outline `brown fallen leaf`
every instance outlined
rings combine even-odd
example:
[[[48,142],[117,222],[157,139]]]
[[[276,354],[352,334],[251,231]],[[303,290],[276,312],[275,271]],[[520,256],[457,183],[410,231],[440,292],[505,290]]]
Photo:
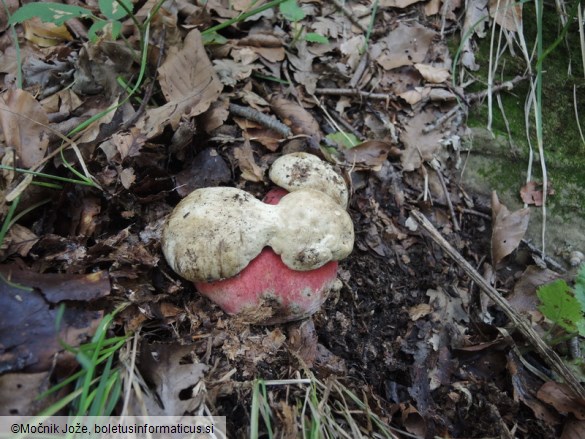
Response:
[[[165,126],[170,124],[175,130],[183,117],[192,117],[200,114],[207,110],[212,102],[216,101],[220,94],[222,87],[203,46],[199,30],[192,30],[185,38],[182,47],[171,51],[159,69],[159,79],[163,93],[169,102],[161,107],[149,109],[136,125],[149,140],[162,132]]]
[[[577,419],[583,421],[585,420],[585,401],[577,399],[574,394],[566,385],[552,381],[550,381],[543,384],[538,391],[536,396],[541,400],[551,405],[560,413],[564,415],[570,413]]]
[[[138,364],[142,376],[152,387],[144,395],[138,396],[131,394],[129,405],[129,414],[138,415],[142,413],[144,408],[150,416],[175,416],[194,411],[204,400],[205,393],[196,391],[198,383],[204,378],[204,374],[210,368],[206,364],[195,361],[191,355],[195,346],[176,344],[151,344],[143,343]]]
[[[565,424],[561,435],[559,439],[583,439],[585,436],[585,421],[578,420],[574,419],[568,419]]]
[[[241,147],[234,148],[234,157],[236,158],[239,167],[242,172],[242,178],[249,181],[255,182],[259,182],[263,181],[264,172],[256,163],[250,143],[248,139],[246,139]]]
[[[394,155],[397,149],[397,148],[389,142],[378,140],[368,140],[350,149],[343,150],[344,158],[348,165],[355,166],[357,169],[380,170],[382,165],[386,160],[391,151]]]
[[[47,390],[50,382],[49,378],[50,372],[40,372],[36,373],[7,373],[0,376],[0,409],[0,416],[35,416],[58,399],[58,394],[53,394],[41,399],[37,398],[40,394]]]
[[[510,213],[506,206],[500,203],[496,192],[493,190],[491,199],[492,211],[492,237],[491,242],[492,264],[495,266],[505,257],[513,252],[519,245],[528,227],[530,212],[528,208],[521,209]]]
[[[110,281],[106,272],[98,272],[85,275],[45,274],[19,270],[12,266],[0,266],[0,272],[4,279],[0,283],[0,308],[4,316],[0,320],[0,373],[4,372],[24,370],[28,372],[39,372],[48,370],[53,363],[55,355],[64,350],[59,340],[72,346],[77,346],[86,340],[90,339],[102,318],[103,312],[86,310],[87,304],[83,303],[83,308],[78,308],[75,302],[85,302],[106,296],[110,293]],[[62,318],[61,327],[57,330],[55,326],[58,310],[57,304],[64,301],[68,303]],[[72,359],[70,353],[58,357],[58,363],[66,363]]]
[[[285,57],[285,50],[281,39],[273,35],[261,33],[256,33],[240,39],[237,43],[238,46],[248,46],[253,51],[264,58],[268,61],[273,63],[283,61]]]
[[[509,0],[489,0],[489,4],[490,16],[495,19],[496,23],[508,30],[513,32],[517,32],[519,28],[522,29],[522,3]]]
[[[539,183],[533,181],[529,181],[521,188],[520,193],[523,202],[529,205],[542,206],[543,202],[543,185]],[[550,181],[548,185],[547,195],[553,195],[555,192]]]
[[[412,171],[419,168],[424,161],[431,160],[433,156],[441,147],[440,142],[443,134],[438,130],[433,130],[427,133],[423,131],[427,124],[434,122],[436,117],[431,109],[425,109],[411,118],[404,127],[401,139],[405,147],[405,149],[401,157],[401,161],[404,171]]]
[[[308,136],[311,147],[318,149],[322,138],[321,130],[318,123],[312,115],[305,109],[295,102],[287,99],[281,96],[275,96],[270,101],[273,111],[285,124],[289,126],[295,135],[304,135]]]
[[[535,292],[539,286],[549,283],[560,277],[559,273],[546,269],[542,269],[534,264],[526,268],[518,282],[514,285],[513,292],[507,298],[511,306],[521,313],[527,314],[536,311],[540,302]]]
[[[4,134],[6,145],[15,149],[18,159],[18,166],[29,168],[38,163],[45,156],[49,141],[49,121],[45,111],[37,100],[29,93],[20,89],[9,89],[0,98],[0,126]]]

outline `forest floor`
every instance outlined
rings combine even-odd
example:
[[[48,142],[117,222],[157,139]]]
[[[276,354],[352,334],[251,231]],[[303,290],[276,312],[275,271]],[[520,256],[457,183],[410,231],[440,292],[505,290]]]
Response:
[[[185,1],[166,2],[153,14],[157,1],[138,1],[131,5],[134,20],[99,8],[102,2],[69,1],[107,20],[94,41],[88,31],[95,19],[78,12],[54,26],[34,18],[10,27],[6,13],[15,14],[20,2],[8,0],[0,13],[0,73],[3,79],[0,107],[3,213],[0,297],[0,415],[31,415],[40,413],[74,391],[67,386],[39,401],[38,395],[80,369],[79,362],[62,345],[81,346],[92,337],[103,317],[117,310],[107,337],[127,337],[112,364],[123,393],[111,412],[168,415],[203,413],[226,417],[228,437],[250,437],[254,418],[261,437],[342,437],[585,438],[585,401],[558,377],[580,380],[584,370],[564,342],[554,345],[561,358],[550,359],[514,316],[546,341],[567,335],[541,315],[536,287],[563,276],[570,282],[575,275],[522,239],[533,206],[510,213],[493,198],[469,192],[458,181],[469,133],[466,123],[469,108],[482,104],[487,94],[476,82],[473,89],[461,86],[461,74],[474,66],[472,39],[460,41],[488,9],[472,12],[459,2],[392,0],[349,2],[289,1],[241,20],[236,19],[263,2],[209,0],[202,6]],[[172,271],[161,253],[161,231],[166,218],[180,199],[199,187],[236,186],[261,199],[270,187],[267,170],[280,155],[298,151],[310,152],[332,163],[351,189],[349,211],[355,227],[355,250],[338,265],[341,285],[312,318],[275,326],[250,325],[223,312]],[[496,287],[510,309],[498,306],[410,213],[421,212],[458,253]],[[537,199],[543,195],[537,184],[516,189]],[[494,93],[514,91],[496,84]]]

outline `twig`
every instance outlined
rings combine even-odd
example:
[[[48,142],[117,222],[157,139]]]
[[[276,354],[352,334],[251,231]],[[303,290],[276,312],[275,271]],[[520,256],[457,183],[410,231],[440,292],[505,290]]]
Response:
[[[287,126],[273,117],[260,112],[250,107],[245,107],[230,103],[229,108],[230,112],[236,115],[258,123],[266,127],[279,133],[284,137],[290,137],[292,134],[291,129]]]
[[[427,134],[430,132],[434,130],[443,124],[449,119],[455,115],[460,108],[460,106],[459,105],[455,105],[451,110],[435,120],[435,122],[423,128],[422,132],[423,134]]]
[[[363,75],[369,63],[369,56],[368,51],[365,51],[362,56],[358,65],[349,83],[352,88],[356,87]]]
[[[434,241],[445,251],[488,296],[492,301],[496,303],[511,321],[514,325],[528,340],[545,361],[565,382],[568,386],[569,390],[581,399],[585,399],[585,391],[576,377],[571,370],[567,368],[559,356],[542,339],[535,331],[529,322],[514,309],[510,305],[507,300],[503,297],[464,259],[462,255],[445,240],[439,232],[423,214],[418,211],[412,211],[411,215],[429,234]]]
[[[561,273],[565,273],[566,269],[559,264],[559,263],[549,256],[543,253],[540,249],[535,246],[530,242],[522,238],[521,243],[527,246],[530,251],[537,254],[550,268],[555,270]]]
[[[391,93],[372,93],[354,89],[348,88],[342,89],[344,88],[335,89],[337,88],[318,88],[315,90],[315,94],[322,95],[345,96],[351,96],[360,97],[378,100],[395,100],[396,96]]]
[[[517,76],[511,80],[505,82],[496,86],[492,86],[490,90],[485,90],[481,92],[471,93],[465,96],[469,103],[484,99],[490,93],[492,94],[501,92],[502,91],[509,91],[513,89],[519,82],[526,80],[531,77],[526,75],[524,76]]]
[[[352,11],[339,0],[333,0],[333,2],[336,6],[336,7],[342,11],[345,16],[356,26],[365,33],[367,34],[368,33],[368,29],[360,23],[358,19],[355,17],[355,13]]]
[[[339,114],[335,111],[331,109],[327,110],[333,118],[345,128],[353,134],[361,141],[365,140],[364,139],[360,132],[357,130],[346,120]]]
[[[454,230],[458,232],[461,230],[455,213],[445,181],[439,166],[436,160],[431,160],[430,165],[436,173],[438,177],[444,193],[446,200],[451,216],[453,224]]]

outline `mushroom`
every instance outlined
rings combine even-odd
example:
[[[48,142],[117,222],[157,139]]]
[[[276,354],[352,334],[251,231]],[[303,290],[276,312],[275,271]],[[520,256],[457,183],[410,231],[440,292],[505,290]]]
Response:
[[[181,276],[195,283],[197,289],[228,313],[241,315],[248,322],[269,324],[301,319],[317,312],[336,280],[337,261],[347,256],[352,250],[354,238],[353,225],[350,217],[337,199],[332,198],[328,193],[340,193],[330,189],[326,192],[315,190],[312,182],[309,187],[290,185],[294,192],[277,189],[268,193],[264,203],[241,189],[226,187],[197,189],[182,200],[168,218],[162,237],[162,248],[168,264]]]
[[[341,205],[342,207],[347,208],[348,200],[348,189],[342,177],[327,163],[322,161],[314,155],[302,152],[297,152],[282,156],[275,161],[270,168],[269,175],[270,179],[278,186],[292,192],[301,189],[313,189],[325,193]]]

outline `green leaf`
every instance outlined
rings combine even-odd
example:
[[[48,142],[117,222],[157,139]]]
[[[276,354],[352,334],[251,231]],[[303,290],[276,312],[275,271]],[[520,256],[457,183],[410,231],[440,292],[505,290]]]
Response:
[[[309,42],[312,42],[321,44],[325,44],[329,43],[329,39],[324,36],[320,34],[316,33],[307,33],[305,36],[305,40]]]
[[[131,11],[132,11],[133,7],[131,0],[99,0],[99,6],[100,10],[105,17],[111,20],[119,20],[127,15],[126,9]],[[121,2],[126,8],[122,8]]]
[[[88,17],[92,16],[91,10],[81,7],[72,5],[44,2],[27,3],[21,7],[10,17],[9,24],[21,23],[29,19],[37,17],[44,22],[50,22],[56,25],[60,25],[73,18]]]
[[[279,5],[280,11],[286,19],[292,22],[300,21],[304,18],[306,14],[298,4],[296,0],[287,0]]]
[[[573,294],[570,288],[564,280],[558,280],[549,284],[542,286],[537,290],[537,294],[541,302],[539,309],[545,316],[564,329],[569,333],[574,333],[579,332],[581,336],[585,335],[585,319],[579,302]]]
[[[106,21],[98,20],[100,21],[95,21],[91,26],[88,31],[88,38],[90,42],[95,43],[98,39],[99,37],[98,32],[101,32],[109,23],[110,22]]]
[[[576,277],[575,282],[574,293],[577,300],[580,303],[581,309],[585,314],[585,264],[581,266],[581,267]]]
[[[221,45],[228,43],[228,39],[216,32],[212,32],[207,34],[202,34],[202,41],[204,45],[216,44]]]
[[[338,144],[339,145],[349,149],[354,147],[360,144],[359,139],[355,135],[351,133],[347,133],[342,131],[342,132],[331,133],[326,136],[326,138]]]

